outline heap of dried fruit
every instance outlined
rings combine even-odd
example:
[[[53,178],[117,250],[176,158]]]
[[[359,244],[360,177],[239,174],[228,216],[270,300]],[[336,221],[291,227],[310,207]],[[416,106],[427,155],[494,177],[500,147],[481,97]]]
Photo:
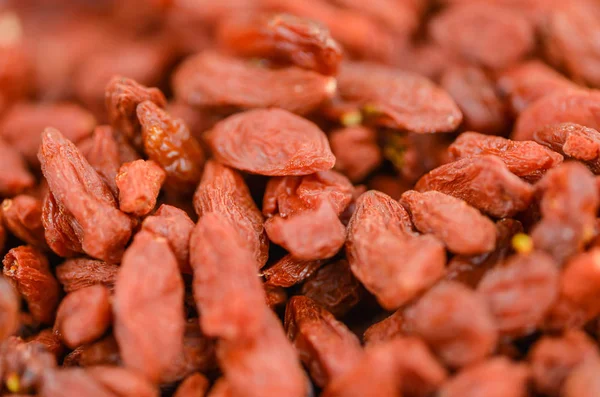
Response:
[[[600,3],[595,0],[546,1],[542,0],[8,0],[0,6],[0,396],[91,397],[596,397],[600,395],[600,59]]]

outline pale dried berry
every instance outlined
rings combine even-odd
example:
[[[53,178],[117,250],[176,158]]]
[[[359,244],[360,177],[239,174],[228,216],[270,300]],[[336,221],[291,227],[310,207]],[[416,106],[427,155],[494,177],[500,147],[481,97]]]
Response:
[[[101,285],[95,285],[75,291],[69,294],[63,299],[58,309],[56,321],[54,326],[62,341],[71,348],[74,348],[84,344],[92,342],[101,337],[110,325],[112,317],[110,299],[110,293],[108,289]]]
[[[459,199],[439,192],[433,191],[421,193],[411,190],[402,195],[401,202],[409,212],[416,228],[421,232],[426,234],[431,233],[442,241],[450,251],[458,254],[471,255],[479,254],[491,251],[495,248],[496,238],[496,229],[492,221],[483,215],[476,209]]]
[[[484,275],[479,284],[477,290],[489,306],[494,317],[497,328],[502,335],[521,336],[534,332],[542,322],[545,316],[558,297],[559,281],[559,271],[557,266],[550,256],[542,252],[535,252],[513,256],[503,264],[490,270]]]
[[[137,106],[137,116],[142,128],[143,148],[149,159],[155,161],[166,173],[166,185],[176,191],[187,192],[193,190],[200,179],[204,160],[204,153],[199,143],[191,134],[184,122],[171,116],[152,101],[144,101]]]
[[[423,192],[434,190],[459,198],[485,213],[499,218],[512,216],[528,208],[533,196],[533,190],[532,186],[523,181],[509,171],[501,159],[490,155],[471,157],[455,161],[437,168],[422,177],[415,186],[415,190]]]
[[[351,269],[356,278],[372,293],[376,296],[380,304],[388,310],[396,309],[432,285],[444,275],[446,258],[444,247],[433,235],[417,236],[411,233],[409,216],[401,205],[384,194],[376,191],[365,192],[357,201],[356,209],[348,225],[348,233],[346,245],[346,252]]]
[[[218,123],[207,133],[206,138],[216,160],[224,164],[237,169],[253,173],[272,176],[305,175],[330,169],[335,165],[335,158],[331,151],[326,135],[313,123],[282,109],[275,109],[252,110],[233,115]]]
[[[406,311],[404,318],[412,332],[423,339],[441,359],[444,363],[451,367],[461,367],[470,365],[481,361],[493,351],[498,339],[498,334],[495,328],[494,318],[485,303],[475,292],[459,283],[450,281],[439,284],[427,292],[412,306]]]
[[[119,194],[119,207],[121,211],[137,216],[141,217],[146,215],[154,209],[159,192],[166,176],[165,171],[161,168],[152,160],[137,160],[130,163],[126,163],[121,166],[115,179]]]

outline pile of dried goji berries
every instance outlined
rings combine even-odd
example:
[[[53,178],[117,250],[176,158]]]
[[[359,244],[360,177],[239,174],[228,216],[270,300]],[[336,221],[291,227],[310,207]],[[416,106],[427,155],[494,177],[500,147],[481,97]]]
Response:
[[[600,397],[600,217],[600,25],[600,1],[592,0],[9,0],[0,3],[0,247],[3,275],[0,279],[0,396],[202,397]]]

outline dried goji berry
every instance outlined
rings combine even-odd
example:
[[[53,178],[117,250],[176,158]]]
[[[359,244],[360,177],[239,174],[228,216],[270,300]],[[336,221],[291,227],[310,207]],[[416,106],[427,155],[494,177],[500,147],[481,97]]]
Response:
[[[532,182],[539,180],[546,171],[562,163],[563,159],[561,155],[540,145],[530,141],[513,141],[499,137],[485,135],[474,132],[467,132],[462,134],[449,146],[448,150],[450,155],[454,160],[481,155],[493,155],[500,158],[506,165],[509,171],[526,180]]]
[[[409,216],[401,205],[382,193],[370,191],[365,193],[358,199],[356,210],[349,223],[346,250],[350,267],[355,275],[371,293],[375,295],[382,306],[387,309],[394,309],[405,303],[430,286],[443,276],[446,259],[444,246],[433,235],[417,236],[409,233],[410,221]]]
[[[66,221],[72,229],[84,252],[94,257],[109,261],[118,261],[122,254],[124,247],[131,235],[131,221],[128,216],[116,209],[116,201],[108,187],[75,146],[58,131],[52,128],[47,128],[42,135],[42,145],[38,156],[42,165],[42,169],[57,207],[54,211],[64,212],[67,217]],[[47,218],[48,212],[43,215],[46,220],[45,227],[54,221]],[[55,249],[52,242],[48,242],[51,248]]]
[[[109,118],[113,127],[127,138],[131,142],[139,148],[142,149],[141,128],[136,112],[137,106],[144,101],[151,101],[163,109],[166,105],[166,99],[160,90],[156,88],[149,88],[142,85],[131,79],[120,76],[116,76],[111,79],[106,87],[105,96],[106,106]]]
[[[115,138],[113,130],[110,126],[103,125],[95,128],[91,138],[89,150],[82,150],[80,143],[78,147],[82,153],[83,153],[90,164],[96,171],[111,190],[111,191],[116,198],[118,195],[115,179],[122,161],[120,157],[119,144]]]
[[[574,256],[566,265],[560,276],[559,295],[557,300],[547,316],[545,328],[552,329],[574,328],[582,326],[600,313],[599,285],[600,281],[600,249],[594,248],[590,251]]]
[[[302,285],[301,293],[310,298],[339,318],[343,316],[350,310],[357,305],[363,296],[364,290],[357,279],[353,275],[346,260],[342,259],[325,266],[317,270],[315,274]]]
[[[533,346],[528,355],[528,359],[531,365],[533,383],[537,392],[549,396],[558,396],[566,379],[573,370],[583,362],[600,358],[598,348],[593,340],[583,332],[579,330],[570,330],[559,336],[545,336],[538,340]]]
[[[343,246],[346,239],[346,228],[341,222],[332,204],[328,201],[321,201],[316,209],[302,211],[285,218],[279,216],[271,217],[265,223],[265,230],[270,240],[274,243],[282,246],[296,258],[304,260],[311,260],[326,259],[335,255]]]
[[[409,212],[414,225],[422,233],[430,233],[438,237],[453,253],[468,255],[480,254],[491,251],[495,248],[496,230],[493,221],[482,215],[479,211],[460,199],[435,191],[420,193],[412,190],[406,192],[402,195],[401,202]]]
[[[324,76],[318,73],[294,67],[272,70],[241,60],[209,51],[205,51],[195,56],[189,58],[181,64],[173,76],[173,86],[176,98],[190,105],[198,107],[234,107],[246,109],[276,107],[298,114],[305,114],[315,109],[334,95],[336,88],[336,80],[332,77]]]
[[[171,367],[173,360],[181,353],[184,330],[183,303],[184,288],[176,258],[169,247],[167,240],[146,231],[137,232],[132,244],[125,253],[116,281],[114,300],[114,332],[120,348],[122,357],[126,367],[139,371],[152,381],[159,380],[165,371]]]
[[[58,308],[55,326],[56,330],[67,346],[74,348],[94,341],[104,334],[111,322],[111,307],[109,299],[110,294],[107,288],[101,285],[94,285],[89,287],[83,288],[69,294],[65,297]]]
[[[259,323],[259,327],[253,336],[222,340],[217,345],[217,356],[230,394],[224,395],[237,395],[251,397],[276,396],[305,397],[308,390],[308,381],[298,361],[296,353],[293,347],[286,337],[279,321],[275,314],[262,303],[262,307],[253,307],[253,313]]]
[[[269,242],[266,236],[263,225],[263,218],[252,198],[245,182],[239,172],[211,160],[206,163],[203,175],[194,196],[193,203],[196,212],[200,217],[209,212],[217,212],[227,218],[235,227],[242,240],[246,242],[255,255],[258,269],[263,267],[268,257]]]
[[[40,132],[49,126],[60,130],[71,141],[77,143],[90,136],[96,124],[96,118],[84,108],[74,103],[60,103],[56,104],[19,102],[12,106],[8,112],[4,115],[0,124],[0,136],[15,148],[31,165],[38,166],[37,152],[41,142]]]
[[[422,341],[416,338],[399,338],[366,349],[364,357],[349,371],[332,381],[323,392],[322,397],[355,397],[371,395],[384,396],[397,396],[404,392],[409,396],[424,397],[434,392],[447,378],[446,370],[440,365]]]
[[[456,129],[462,121],[462,114],[453,99],[443,90],[426,78],[409,72],[405,72],[383,66],[366,63],[346,63],[342,65],[338,80],[339,94],[342,100],[353,104],[364,111],[372,119],[375,124],[417,133],[450,132]]]
[[[377,142],[377,135],[374,129],[361,126],[353,126],[333,131],[329,136],[331,149],[336,158],[335,169],[341,172],[354,182],[363,180],[366,176],[378,167],[382,161],[382,154]]]
[[[309,298],[301,296],[296,296],[291,298],[286,307],[285,320],[285,326],[288,336],[292,341],[298,352],[300,359],[309,370],[313,380],[319,387],[324,387],[333,379],[342,375],[358,363],[362,355],[362,350],[358,338],[342,323],[336,320],[334,316],[319,306]]]
[[[461,159],[434,169],[419,180],[415,187],[416,191],[426,191],[435,190],[461,199],[478,209],[492,216],[499,217],[509,217],[528,208],[533,196],[533,188],[511,173],[501,159],[490,155],[483,155],[476,157]]]
[[[482,69],[472,66],[449,68],[443,75],[440,82],[441,86],[450,94],[457,103],[463,114],[464,127],[468,130],[478,131],[483,133],[494,134],[502,133],[506,128],[508,123],[506,111],[506,107],[496,91],[494,83],[485,73]]]
[[[342,56],[342,51],[325,26],[312,20],[288,14],[246,14],[227,19],[219,25],[217,32],[217,39],[220,44],[233,53],[248,57],[258,57],[290,62],[304,69],[313,70],[326,75],[335,75]]]
[[[266,284],[272,286],[289,287],[302,282],[312,275],[326,262],[322,260],[303,260],[295,258],[290,255],[286,255],[276,263],[263,271],[262,274],[266,279]]]
[[[502,335],[521,336],[531,333],[541,324],[545,316],[558,296],[559,282],[559,271],[557,266],[550,256],[541,252],[534,252],[527,254],[522,254],[514,256],[501,265],[489,270],[483,277],[478,285],[477,290],[488,304],[495,319],[496,327]]]
[[[514,363],[503,357],[497,357],[471,367],[465,369],[442,385],[438,392],[440,397],[478,397],[484,394],[488,397],[524,397],[528,396],[528,390],[527,383],[529,376],[529,370],[525,365]]]
[[[36,249],[30,246],[22,246],[11,249],[3,259],[3,271],[4,275],[11,283],[27,303],[30,312],[36,321],[47,324],[52,323],[55,316],[55,311],[60,299],[60,286],[50,270],[47,258],[40,252]]]
[[[578,86],[550,67],[539,61],[534,60],[518,64],[515,66],[507,69],[500,74],[497,80],[498,90],[504,95],[508,97],[513,113],[518,114],[522,112],[532,104],[539,99],[555,92],[574,89]]]
[[[330,169],[335,165],[335,158],[331,151],[325,134],[313,123],[282,109],[273,108],[252,110],[236,114],[216,124],[212,130],[207,133],[206,138],[216,160],[224,164],[237,169],[263,175],[275,176],[298,175],[306,175]]]
[[[597,130],[573,123],[560,123],[548,125],[534,132],[533,139],[537,142],[548,147],[553,150],[566,156],[582,162],[587,165],[590,170],[596,174],[600,174],[600,134]]]
[[[177,388],[173,396],[174,397],[203,397],[208,390],[210,385],[209,380],[205,376],[200,373],[193,373],[184,379],[184,380]]]
[[[547,174],[537,185],[537,191],[541,195],[540,208],[542,219],[533,227],[531,234],[535,247],[549,253],[560,264],[573,255],[581,251],[588,242],[593,238],[596,219],[596,213],[600,204],[599,192],[594,185],[595,180],[591,172],[582,164],[575,162],[568,162],[551,170]]]
[[[598,20],[600,16],[600,10],[594,2],[569,2],[567,3],[558,3],[545,14],[541,26],[543,48],[550,63],[563,70],[574,80],[596,87],[600,86],[600,75],[592,65],[596,64],[600,59],[600,54],[592,37],[600,31]]]
[[[42,221],[42,202],[34,197],[27,195],[19,195],[9,199],[5,199],[1,204],[2,219],[8,230],[25,243],[32,245],[43,250],[47,248]]]
[[[141,217],[146,215],[152,211],[155,207],[157,198],[166,175],[165,171],[161,168],[153,161],[136,160],[130,163],[126,163],[121,166],[115,179],[119,194],[119,207],[121,211]]]
[[[97,260],[86,258],[76,258],[67,260],[60,265],[56,267],[56,275],[65,292],[70,293],[93,285],[100,284],[105,286],[111,290],[113,289],[119,267],[118,265],[112,264]]]
[[[5,278],[0,278],[0,341],[3,341],[16,331],[19,321],[19,317],[18,315],[20,307],[20,300],[18,295],[9,282],[7,282]]]
[[[507,7],[483,3],[473,2],[474,3],[448,7],[431,21],[429,31],[433,39],[448,50],[459,54],[466,60],[475,62],[490,68],[503,68],[523,58],[534,46],[534,31],[529,21],[515,10]]]
[[[524,110],[518,117],[511,135],[512,139],[517,140],[531,140],[535,132],[545,126],[558,123],[569,122],[580,124],[584,126],[596,129],[600,129],[600,91],[594,90],[581,90],[559,90],[555,93],[540,98]]]
[[[493,351],[497,341],[498,334],[495,328],[494,318],[486,305],[475,292],[459,283],[448,281],[439,284],[427,292],[412,306],[405,311],[404,319],[412,333],[422,338],[440,358],[446,364],[451,367],[461,367],[470,365],[482,360]]]
[[[190,261],[194,275],[194,297],[199,310],[202,314],[200,320],[202,331],[209,336],[231,339],[246,334],[254,334],[260,329],[262,319],[250,308],[266,307],[264,292],[256,271],[256,265],[253,253],[244,242],[232,223],[223,215],[217,212],[210,212],[203,214],[191,235],[190,244]]]
[[[150,232],[167,240],[172,251],[177,259],[180,269],[184,273],[191,274],[191,268],[189,264],[189,243],[191,233],[194,227],[194,223],[184,211],[178,208],[163,203],[153,215],[145,218],[142,224],[142,229]]]
[[[0,196],[13,196],[18,194],[29,188],[33,187],[35,183],[35,179],[28,169],[20,153],[2,139],[0,139],[0,169],[7,171],[0,173]]]

